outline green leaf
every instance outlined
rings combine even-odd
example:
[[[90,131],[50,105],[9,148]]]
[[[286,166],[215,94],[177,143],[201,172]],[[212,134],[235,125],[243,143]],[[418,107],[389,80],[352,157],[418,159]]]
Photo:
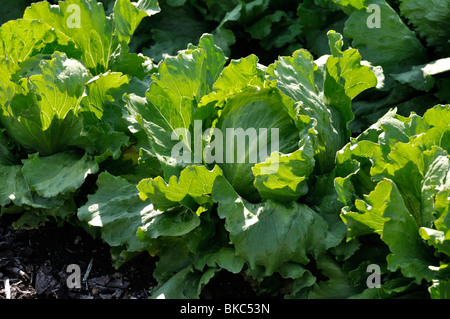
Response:
[[[159,65],[158,72],[152,76],[152,82],[146,96],[149,102],[145,109],[138,110],[142,117],[138,117],[138,120],[148,135],[153,149],[158,158],[162,163],[166,178],[177,174],[188,164],[176,162],[172,155],[172,150],[181,143],[185,151],[194,155],[194,146],[191,142],[190,129],[193,124],[193,113],[200,99],[211,91],[214,82],[221,71],[225,62],[225,57],[219,48],[215,46],[211,35],[204,35],[200,40],[198,47],[191,46],[186,50],[179,53],[177,57],[168,58]],[[173,136],[182,138],[177,142]]]
[[[97,162],[100,163],[111,157],[114,159],[118,159],[121,155],[123,146],[129,146],[129,137],[121,132],[112,131],[109,125],[105,122],[101,122],[96,126],[90,126],[85,129],[79,141],[76,145],[86,150],[87,153],[94,156]]]
[[[152,290],[152,299],[198,299],[203,288],[215,274],[219,270],[215,268],[210,268],[203,272],[198,270],[193,269],[192,264],[184,269],[178,272],[162,285],[159,286]]]
[[[273,154],[263,162],[259,163],[252,167],[255,180],[254,184],[261,196],[263,200],[267,199],[271,199],[282,202],[285,201],[296,200],[308,192],[308,187],[307,183],[309,175],[312,173],[315,163],[311,147],[302,148],[290,154]]]
[[[321,255],[317,260],[317,268],[321,270],[322,274],[328,278],[326,281],[316,282],[312,288],[308,295],[308,299],[344,299],[353,296],[358,291],[352,284],[348,277],[343,271],[340,265],[329,255]]]
[[[351,101],[362,92],[377,85],[377,79],[375,75],[369,67],[361,65],[361,57],[359,53],[356,49],[349,49],[344,52],[342,50],[343,43],[341,35],[330,30],[327,35],[329,39],[329,44],[332,54],[326,61],[326,70],[324,84],[324,100],[326,104],[335,108],[339,113],[342,118],[342,122],[341,126],[345,125],[345,138],[348,139],[352,133],[348,128],[350,123],[354,118],[351,106]]]
[[[450,280],[437,280],[433,282],[433,284],[429,288],[430,295],[432,299],[450,299]]]
[[[162,212],[155,209],[149,201],[142,201],[139,197],[139,193],[135,185],[130,183],[122,177],[117,177],[103,171],[99,176],[97,182],[98,189],[94,194],[88,195],[88,199],[87,203],[78,209],[78,217],[82,222],[86,222],[91,226],[100,228],[101,235],[103,240],[113,247],[124,246],[128,252],[140,251],[146,247],[148,243],[142,243],[137,236],[138,229],[146,224],[159,219]]]
[[[366,8],[365,3],[368,1],[362,0],[333,0],[333,2],[340,6],[344,7],[344,10],[347,12],[352,12],[354,9],[359,10],[364,9]]]
[[[113,36],[114,28],[113,21],[108,17],[106,17],[102,4],[94,1],[82,0],[69,0],[58,3],[60,4],[56,6],[52,6],[47,2],[34,3],[25,10],[24,19],[38,20],[45,23],[70,38],[77,46],[81,53],[81,58],[86,67],[94,74],[98,74],[107,70],[110,56],[114,47],[114,41]]]
[[[308,206],[294,202],[289,202],[282,204],[269,200],[263,203],[252,204],[241,198],[223,177],[218,177],[213,188],[213,199],[219,203],[218,212],[219,216],[225,220],[225,227],[230,234],[230,240],[234,244],[237,256],[244,258],[249,265],[250,269],[254,269],[259,266],[263,267],[265,276],[270,276],[280,266],[288,262],[296,262],[304,265],[309,262],[309,255],[315,258],[325,250],[325,244],[324,239],[327,235],[328,228],[326,222]]]
[[[377,85],[377,79],[375,75],[369,67],[361,64],[361,56],[357,49],[349,49],[343,52],[342,49],[342,36],[334,31],[329,31],[328,34],[332,56],[327,59],[327,75],[331,76],[335,81],[343,86],[345,91],[345,94],[352,100],[362,92]],[[348,122],[353,119],[353,115],[348,111],[346,115],[343,119]],[[325,95],[330,96],[334,93],[327,93],[327,86],[325,83]],[[336,105],[332,105],[338,109],[340,108]],[[344,109],[340,114],[345,114]]]
[[[136,3],[134,3],[129,0],[117,0],[114,5],[113,11],[115,16],[113,16],[115,28],[118,35],[119,41],[124,41],[129,44],[131,37],[143,18],[147,16],[151,16],[160,12],[160,9],[156,0],[140,0]]]
[[[396,80],[403,84],[408,84],[413,88],[417,90],[429,92],[433,88],[435,84],[435,79],[431,76],[436,75],[450,71],[450,58],[444,58],[422,65],[417,66],[413,66],[410,70],[403,73],[390,75]]]
[[[193,199],[198,205],[204,205],[207,209],[212,203],[210,196],[212,190],[213,184],[217,176],[222,176],[222,170],[216,165],[213,170],[209,170],[204,166],[190,166],[181,171],[179,179],[177,176],[172,176],[167,184],[160,176],[155,178],[142,180],[138,185],[139,193],[142,200],[150,199],[157,209],[164,210],[179,205],[179,203],[185,204],[195,211],[198,206],[190,207],[189,198]]]
[[[142,221],[143,225],[138,228],[138,236],[141,241],[149,241],[148,238],[154,239],[163,236],[181,236],[189,233],[200,225],[200,220],[196,213],[180,206],[168,209],[164,211],[158,211],[145,220]]]
[[[434,214],[434,197],[438,190],[439,185],[443,185],[449,170],[449,157],[446,152],[435,146],[429,151],[422,152],[418,146],[410,144],[402,144],[398,143],[393,149],[389,156],[390,161],[386,163],[380,159],[371,171],[374,180],[378,180],[382,177],[392,179],[398,186],[400,191],[404,198],[406,205],[419,226],[430,227],[435,219]],[[378,167],[383,167],[383,171],[378,174]]]
[[[436,51],[442,54],[446,54],[450,48],[450,38],[445,30],[450,28],[449,16],[450,18],[450,6],[448,2],[444,0],[439,0],[433,1],[431,6],[422,1],[414,0],[402,0],[400,3],[400,12],[415,28],[421,37],[425,39],[428,45],[435,48]]]
[[[146,82],[140,82],[146,84],[146,89],[148,88],[147,77],[152,73],[156,66],[151,58],[145,56],[141,53],[129,53],[129,48],[126,44],[122,42],[113,53],[110,60],[110,70],[114,72],[118,72],[129,75],[138,79]],[[136,79],[132,79],[131,81],[136,81]],[[143,93],[138,95],[144,95]]]
[[[29,186],[24,177],[22,173],[22,165],[6,166],[0,165],[0,179],[2,180],[2,184],[0,186],[0,206],[5,206],[13,202],[16,206],[21,206],[25,204],[29,205],[32,201],[32,198]]]
[[[71,43],[69,38],[56,30],[49,25],[38,20],[20,19],[9,21],[1,26],[0,31],[0,37],[1,41],[0,50],[0,56],[6,56],[17,64],[24,62],[31,57],[43,53],[53,53],[54,49],[74,54],[76,56],[77,52]],[[72,49],[68,46],[72,45]]]
[[[258,71],[257,63],[258,59],[256,55],[249,55],[248,57],[237,60],[231,60],[229,64],[225,67],[218,77],[213,86],[214,92],[202,99],[202,104],[206,104],[211,101],[224,99],[228,95],[237,93],[252,85],[261,87],[263,84],[263,80],[259,70]]]
[[[20,86],[11,87],[16,90],[9,101],[5,101],[0,118],[9,135],[25,148],[37,151],[44,155],[50,155],[76,144],[82,130],[82,121],[77,116],[78,111],[84,91],[84,84],[90,77],[87,70],[79,61],[67,58],[66,54],[57,52],[53,54],[51,60],[42,60],[39,64],[39,73],[32,75],[27,79],[20,80]],[[6,95],[11,91],[6,87]]]
[[[106,104],[113,103],[119,99],[121,99],[120,93],[123,93],[123,87],[128,84],[128,77],[118,72],[108,72],[97,76],[93,78],[88,82],[86,83],[88,94],[82,99],[82,105],[89,111],[87,115],[88,116],[92,114],[101,120],[105,112]]]
[[[47,198],[53,197],[59,195],[75,192],[84,182],[85,178],[90,174],[95,174],[99,169],[98,165],[94,159],[86,154],[82,155],[75,151],[68,151],[59,153],[46,157],[40,157],[38,154],[30,155],[28,160],[23,160],[24,164],[22,170],[23,173],[32,190],[36,191],[41,196]]]
[[[143,24],[145,32],[144,37],[140,38],[140,33],[133,39],[132,43],[138,41],[143,46],[142,53],[158,62],[169,56],[177,55],[179,51],[185,49],[189,43],[196,43],[203,33],[212,31],[206,19],[194,5],[185,5],[174,7],[165,3],[168,1],[159,1],[162,13],[154,16]],[[151,41],[149,44],[147,34],[151,35]],[[214,35],[216,43],[220,46],[215,33]]]
[[[14,154],[13,156],[12,149],[12,144],[6,137],[3,133],[4,129],[0,129],[0,165],[11,165],[15,163]]]
[[[203,270],[207,266],[211,268],[219,267],[235,274],[239,273],[243,268],[245,263],[244,259],[240,257],[235,255],[235,250],[231,247],[223,247],[215,251],[205,255],[196,260],[194,263],[195,268],[199,270]]]
[[[342,37],[334,32],[329,32],[330,39],[329,44],[330,48],[337,56],[328,56],[326,65],[319,68],[310,53],[303,49],[295,51],[291,57],[281,57],[273,64],[267,68],[268,80],[277,80],[276,85],[283,93],[291,98],[296,102],[294,115],[296,120],[296,125],[300,131],[300,145],[307,143],[312,143],[316,162],[316,171],[320,174],[328,173],[333,169],[335,154],[345,143],[350,134],[347,123],[353,119],[353,114],[351,108],[351,99],[368,87],[376,85],[376,79],[369,69],[360,65],[360,57],[355,50],[348,50],[342,53]]]
[[[384,224],[388,219],[384,216],[384,209],[390,209],[390,206],[386,206],[386,202],[391,202],[399,206],[404,209],[403,201],[397,202],[390,198],[390,190],[392,186],[388,183],[384,183],[379,183],[371,193],[365,196],[365,200],[355,200],[355,207],[360,212],[342,211],[342,218],[347,225],[350,237],[355,237],[367,234],[374,233],[381,235],[383,230]],[[391,209],[400,209],[397,206]]]
[[[389,210],[385,210],[383,216],[390,218],[385,224],[383,231],[382,238],[388,245],[392,253],[387,258],[389,270],[395,271],[399,268],[406,277],[414,278],[418,284],[423,279],[430,280],[436,276],[433,266],[436,266],[436,261],[434,260],[432,250],[424,244],[419,234],[419,230],[415,222],[413,217],[406,208],[402,202],[401,196],[395,185],[390,181],[383,182],[393,185],[391,190],[392,194],[392,201],[389,206]],[[402,207],[398,207],[396,203],[400,202]]]
[[[259,195],[253,184],[254,178],[252,166],[265,160],[274,152],[285,153],[290,153],[298,149],[298,132],[293,119],[288,113],[292,106],[292,101],[281,94],[278,89],[270,88],[248,87],[247,89],[231,96],[225,102],[224,109],[219,118],[217,126],[221,133],[216,135],[214,130],[215,139],[210,145],[215,151],[215,160],[222,169],[224,174],[239,194],[250,200],[257,200]],[[217,152],[222,151],[221,157]],[[274,161],[273,166],[277,165]]]
[[[364,201],[357,200],[355,203],[356,207],[361,213],[357,213],[343,212],[343,217],[347,223],[351,234],[358,236],[374,232],[380,235],[382,240],[388,245],[392,253],[387,258],[390,271],[396,271],[398,267],[406,277],[415,278],[418,283],[423,278],[430,280],[436,275],[430,268],[434,262],[432,252],[423,242],[419,234],[419,228],[405,204],[402,196],[393,182],[386,179],[377,184],[375,190],[368,195]]]
[[[364,9],[352,12],[345,24],[344,35],[352,39],[352,47],[356,48],[364,58],[373,64],[382,66],[386,74],[392,73],[396,73],[407,70],[410,66],[422,64],[426,62],[426,50],[417,38],[415,33],[408,28],[395,11],[385,0],[373,0],[366,1],[366,5],[372,4],[378,6],[380,14],[379,19],[381,24],[380,28],[375,27],[369,28],[367,23],[373,13]],[[402,60],[402,64],[397,62]]]

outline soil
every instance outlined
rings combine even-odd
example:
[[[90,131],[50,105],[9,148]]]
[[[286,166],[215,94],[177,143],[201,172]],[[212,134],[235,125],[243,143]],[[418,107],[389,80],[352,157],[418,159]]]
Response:
[[[108,245],[99,240],[94,239],[82,229],[67,224],[59,227],[55,224],[47,224],[34,230],[15,229],[11,226],[16,217],[12,215],[3,215],[0,219],[0,299],[145,299],[149,297],[149,291],[158,284],[152,275],[156,259],[144,252],[118,269],[113,268]],[[222,271],[203,288],[201,299],[218,299],[222,298],[235,299],[248,299],[257,297],[250,284],[244,280],[241,274],[236,275]],[[68,266],[72,264],[78,265],[82,279],[81,288],[69,288],[67,283],[72,272]]]

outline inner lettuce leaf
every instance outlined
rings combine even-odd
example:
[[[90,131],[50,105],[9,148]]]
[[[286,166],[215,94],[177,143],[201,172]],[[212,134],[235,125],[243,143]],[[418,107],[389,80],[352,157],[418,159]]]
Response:
[[[226,100],[225,105],[216,127],[220,130],[222,136],[215,136],[215,140],[210,143],[216,143],[218,147],[212,147],[211,152],[215,151],[215,159],[224,172],[224,176],[230,181],[236,191],[250,200],[256,200],[260,197],[253,185],[254,179],[252,168],[255,164],[264,161],[271,153],[276,152],[287,154],[293,152],[298,149],[298,132],[294,121],[289,115],[287,111],[290,107],[285,105],[286,101],[277,89],[250,87]],[[217,152],[222,152],[222,160]],[[218,149],[221,146],[223,150]]]

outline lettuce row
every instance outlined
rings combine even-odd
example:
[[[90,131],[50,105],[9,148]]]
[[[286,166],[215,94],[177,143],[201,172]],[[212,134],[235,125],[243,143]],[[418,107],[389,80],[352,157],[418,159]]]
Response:
[[[233,21],[244,20],[267,9],[268,1],[241,2],[225,16],[213,36],[205,33],[198,42],[154,65],[151,58],[129,52],[130,39],[143,18],[160,12],[156,1],[117,0],[107,14],[100,3],[90,0],[67,0],[54,6],[42,1],[27,8],[22,19],[7,22],[0,27],[0,175],[0,213],[22,213],[15,227],[36,227],[47,220],[68,221],[80,225],[109,244],[116,268],[145,250],[157,259],[154,275],[159,284],[151,291],[154,298],[198,298],[203,288],[220,270],[240,274],[257,284],[261,293],[278,293],[268,287],[286,286],[286,298],[387,298],[420,294],[428,289],[427,297],[443,298],[449,295],[448,260],[449,144],[448,105],[438,105],[421,116],[402,117],[391,111],[357,138],[350,137],[362,127],[394,104],[399,104],[399,113],[409,113],[411,105],[422,111],[423,100],[445,100],[445,76],[449,69],[444,47],[449,35],[430,30],[429,25],[440,25],[436,30],[445,30],[447,9],[441,0],[434,7],[421,5],[416,1],[400,0],[400,16],[385,0],[306,1],[299,5],[295,24],[266,48],[287,45],[301,33],[319,59],[303,48],[268,65],[261,65],[256,54],[229,62],[224,51],[234,40],[229,27]],[[247,29],[254,38],[262,39],[279,26],[295,21],[278,10]],[[368,265],[380,265],[384,283],[378,289],[366,287]],[[365,28],[370,4],[380,6],[383,28]],[[242,129],[246,136],[244,153],[231,145],[238,140],[223,133],[230,129]],[[334,25],[345,35],[330,30],[325,38],[317,36],[327,25],[321,14],[333,17]],[[420,39],[436,49],[432,62]],[[73,8],[80,9],[79,21],[73,15]],[[226,3],[214,10],[224,10]]]

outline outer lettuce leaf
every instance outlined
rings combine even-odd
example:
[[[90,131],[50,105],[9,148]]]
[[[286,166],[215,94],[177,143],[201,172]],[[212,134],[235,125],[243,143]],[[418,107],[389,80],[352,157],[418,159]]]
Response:
[[[198,299],[203,288],[215,274],[219,270],[216,268],[211,268],[204,271],[195,270],[192,265],[190,265],[170,278],[165,284],[155,288],[152,292],[152,297],[155,299]]]
[[[32,190],[36,191],[38,195],[47,198],[54,197],[61,194],[74,193],[83,183],[88,174],[96,174],[99,168],[97,163],[92,156],[85,155],[81,155],[76,151],[68,151],[45,157],[40,157],[36,154],[30,155],[28,159],[23,161],[23,165],[22,171]]]
[[[143,35],[140,34],[133,38],[131,44],[146,55],[151,57],[158,62],[169,56],[177,55],[178,51],[185,49],[189,43],[196,43],[203,33],[207,32],[211,33],[212,30],[205,18],[195,7],[196,4],[192,5],[186,4],[178,6],[172,5],[167,1],[163,0],[158,2],[161,8],[162,13],[157,15],[153,19],[142,25]],[[147,34],[151,34],[150,38],[146,36]]]
[[[4,130],[0,129],[0,165],[8,165],[15,164],[16,161],[12,152],[12,143],[8,140],[4,134]]]
[[[358,293],[359,289],[352,283],[348,275],[343,270],[341,266],[329,255],[322,255],[317,260],[317,268],[321,270],[322,274],[328,278],[328,279],[324,281],[316,282],[309,292],[306,298],[313,299],[341,299],[348,298]]]
[[[160,176],[153,179],[144,179],[138,185],[139,193],[142,200],[149,198],[157,209],[164,210],[177,206],[181,203],[192,209],[200,214],[203,210],[208,209],[213,205],[209,195],[212,191],[213,184],[216,177],[222,175],[222,170],[216,165],[212,171],[203,166],[189,166],[182,171],[179,178],[172,176],[167,184]],[[196,204],[192,203],[194,200]],[[197,208],[198,205],[202,206]]]
[[[206,105],[210,100],[214,101],[224,99],[227,95],[239,92],[250,86],[255,86],[259,87],[263,86],[263,76],[262,72],[258,67],[258,57],[255,55],[248,55],[250,56],[236,60],[231,60],[229,64],[224,68],[213,85],[213,92],[202,99],[202,104]]]
[[[407,27],[392,7],[384,0],[373,0],[366,1],[366,5],[374,4],[380,7],[380,16],[381,28],[371,28],[367,27],[367,20],[370,14],[364,9],[352,12],[345,24],[344,35],[352,39],[352,46],[359,50],[360,54],[374,65],[379,65],[383,67],[385,73],[389,74],[394,72],[398,73],[405,70],[414,65],[419,65],[425,63],[427,58],[425,49],[417,38],[414,32]],[[397,62],[402,60],[402,64]]]
[[[243,269],[245,260],[235,255],[235,250],[231,247],[223,247],[219,249],[203,256],[194,262],[196,269],[203,270],[207,266],[211,268],[215,267],[219,267],[235,274],[239,273]]]
[[[424,91],[430,91],[435,85],[435,80],[432,76],[436,75],[450,71],[450,58],[443,58],[423,65],[413,66],[409,71],[399,74],[393,74],[391,75],[394,79],[403,84],[407,83],[409,85],[413,88],[417,90]]]
[[[136,234],[138,228],[160,212],[156,211],[151,203],[140,200],[137,188],[121,177],[116,177],[106,172],[102,172],[99,176],[97,183],[98,189],[95,194],[89,195],[87,203],[78,209],[78,217],[82,222],[86,222],[91,226],[100,228],[101,235],[103,240],[113,247],[118,246],[123,246],[130,252],[138,251],[143,249],[147,246],[140,242]]]
[[[436,195],[435,206],[436,209],[439,213],[439,217],[434,223],[435,229],[423,227],[419,230],[421,237],[425,240],[427,240],[430,246],[433,246],[440,252],[450,255],[450,243],[449,220],[449,210],[450,208],[448,204],[450,193],[448,184],[445,191],[441,191]],[[450,176],[447,176],[447,184],[450,183]]]
[[[436,51],[442,54],[447,53],[450,48],[450,38],[447,31],[450,27],[449,17],[450,19],[450,6],[448,2],[444,0],[433,0],[427,3],[417,0],[402,0],[400,3],[400,11],[403,16],[407,18],[409,22],[413,24],[421,37],[425,39],[428,45],[435,48]]]
[[[397,267],[401,268],[403,274],[408,277],[415,277],[418,283],[424,278],[430,280],[436,275],[430,268],[430,266],[436,266],[432,252],[423,242],[419,234],[419,229],[413,217],[405,205],[402,197],[400,193],[393,182],[389,180],[382,180],[377,186],[373,192],[367,197],[366,202],[355,202],[356,207],[359,211],[363,212],[363,216],[358,216],[359,221],[374,232],[379,234],[384,242],[387,244],[392,252],[387,259],[390,271],[396,271]],[[347,219],[356,216],[351,213],[344,213],[343,218]]]
[[[234,244],[237,256],[245,259],[249,265],[250,269],[254,269],[258,266],[262,266],[264,270],[264,275],[269,276],[283,264],[287,262],[296,262],[304,265],[310,261],[308,254],[316,258],[326,249],[327,224],[321,217],[306,205],[290,202],[284,205],[268,199],[265,203],[252,204],[241,198],[223,177],[218,177],[213,188],[213,199],[219,203],[218,212],[219,216],[225,220],[225,227],[230,234],[230,240]]]
[[[252,167],[253,174],[255,177],[254,185],[263,199],[271,199],[281,201],[285,201],[296,200],[308,192],[307,179],[312,172],[315,164],[311,147],[306,146],[306,148],[302,148],[290,154],[274,154],[263,162],[259,163]]]
[[[90,110],[86,113],[85,118],[94,115],[97,119],[102,119],[105,114],[107,106],[109,106],[104,104],[112,104],[122,97],[119,95],[124,91],[124,87],[130,82],[127,76],[118,72],[107,72],[91,79],[86,83],[88,94],[83,99],[82,104],[85,109]],[[94,123],[96,122],[94,117]]]
[[[435,280],[432,285],[429,289],[430,295],[432,299],[449,299],[450,297],[450,282],[449,280],[441,281]]]
[[[277,86],[282,92],[297,102],[296,126],[300,129],[301,144],[312,142],[315,154],[316,166],[316,172],[320,174],[329,173],[334,165],[334,158],[337,151],[343,146],[350,135],[348,124],[354,118],[351,109],[351,100],[366,89],[376,86],[378,80],[368,67],[360,65],[360,57],[356,50],[350,50],[342,51],[342,37],[331,30],[328,34],[330,48],[333,55],[326,58],[326,65],[318,66],[319,61],[314,62],[311,54],[305,50],[295,51],[292,57],[280,57],[278,61],[268,67],[269,79],[277,79]]]
[[[200,219],[194,212],[178,206],[164,211],[159,210],[148,200],[144,201],[140,199],[138,190],[134,184],[119,176],[114,176],[104,171],[99,176],[97,183],[98,189],[96,193],[88,196],[88,202],[78,209],[78,218],[92,226],[100,229],[102,239],[112,247],[121,250],[121,257],[147,249],[151,251],[153,246],[159,246],[154,240],[161,237],[177,237],[187,234],[200,225]],[[120,265],[123,261],[117,259],[115,265]]]
[[[24,177],[21,170],[23,166],[19,165],[14,165],[12,166],[0,166],[0,176],[2,181],[2,185],[0,187],[0,206],[5,206],[13,202],[16,206],[29,205],[32,203],[32,197],[31,192],[29,186]]]
[[[140,23],[143,18],[147,16],[151,16],[160,12],[160,9],[156,0],[141,0],[136,3],[128,0],[117,0],[114,5],[113,11],[114,13],[113,17],[114,21],[115,28],[118,35],[119,41],[124,41],[127,43],[129,43],[134,32]]]
[[[350,49],[343,51],[343,36],[331,30],[328,34],[330,49],[331,49],[332,57],[327,58],[327,76],[331,77],[344,88],[345,94],[352,100],[362,92],[377,85],[377,79],[371,69],[365,65],[361,65],[361,56],[357,49]],[[347,123],[354,118],[350,108],[345,109],[341,106],[331,104],[332,106],[341,111],[341,113]],[[328,83],[326,78],[324,86],[326,96],[331,97],[336,92],[326,92],[332,89],[327,86]]]
[[[239,273],[244,266],[244,260],[236,256],[234,250],[230,247],[222,247],[195,260],[193,263],[179,271],[169,279],[152,290],[152,299],[169,299],[173,298],[182,299],[196,299],[200,297],[202,289],[216,273],[222,269],[229,271],[235,274]]]

